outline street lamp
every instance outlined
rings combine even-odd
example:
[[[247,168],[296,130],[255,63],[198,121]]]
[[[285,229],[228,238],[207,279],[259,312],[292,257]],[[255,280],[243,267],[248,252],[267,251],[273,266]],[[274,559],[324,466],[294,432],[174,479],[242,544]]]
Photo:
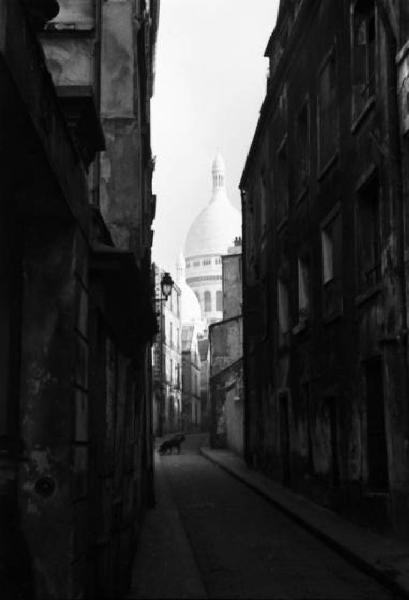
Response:
[[[171,276],[168,272],[165,272],[162,277],[161,282],[161,288],[162,296],[161,301],[166,301],[169,296],[170,296],[174,282]]]
[[[172,291],[174,282],[171,276],[168,272],[164,272],[162,276],[160,285],[161,289],[161,296],[155,299],[160,305],[160,313],[159,311],[160,319],[160,340],[159,351],[160,369],[159,382],[160,396],[158,426],[158,437],[163,435],[164,414],[165,406],[165,392],[164,371],[164,357],[165,359],[164,345],[165,341],[164,334],[163,303],[166,302]]]

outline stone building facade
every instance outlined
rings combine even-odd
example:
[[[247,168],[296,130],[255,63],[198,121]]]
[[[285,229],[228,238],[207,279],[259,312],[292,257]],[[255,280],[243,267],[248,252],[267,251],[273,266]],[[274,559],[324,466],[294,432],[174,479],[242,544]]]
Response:
[[[409,467],[407,449],[409,437],[408,378],[408,240],[409,160],[407,83],[409,36],[409,6],[406,0],[302,1],[282,0],[276,25],[266,50],[270,65],[267,92],[241,182],[243,217],[244,323],[246,406],[245,454],[248,462],[297,490],[368,525],[387,529],[409,538]]]
[[[163,273],[155,264],[155,283],[159,329],[153,348],[153,432],[159,436],[180,431],[181,427],[182,397],[181,391],[182,387],[182,340],[181,299],[181,290],[175,282],[167,302],[162,300],[160,284]]]
[[[195,324],[183,324],[182,329],[182,431],[193,433],[201,430],[202,416],[201,391],[201,361],[198,343],[199,332]]]
[[[126,589],[130,564],[144,510],[152,498],[151,397],[150,348],[156,325],[152,302],[150,255],[154,201],[151,191],[152,162],[149,137],[149,104],[152,88],[153,63],[159,3],[98,1],[0,0],[0,74],[1,188],[0,331],[0,586],[2,598],[61,599],[120,596]]]
[[[209,328],[210,358],[210,378],[209,382],[211,411],[210,428],[210,441],[213,447],[227,447],[239,454],[243,454],[244,410],[243,367],[243,335],[242,312],[242,255],[241,238],[236,238],[233,247],[229,248],[228,254],[222,257],[223,320],[213,324]]]

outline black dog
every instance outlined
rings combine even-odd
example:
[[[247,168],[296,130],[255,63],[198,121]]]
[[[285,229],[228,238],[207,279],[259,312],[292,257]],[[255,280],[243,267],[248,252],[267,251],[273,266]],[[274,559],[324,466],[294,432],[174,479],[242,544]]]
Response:
[[[159,453],[162,455],[169,452],[171,455],[173,452],[173,448],[177,449],[178,454],[180,454],[180,450],[181,444],[185,439],[184,434],[177,434],[169,439],[164,441],[159,448]]]

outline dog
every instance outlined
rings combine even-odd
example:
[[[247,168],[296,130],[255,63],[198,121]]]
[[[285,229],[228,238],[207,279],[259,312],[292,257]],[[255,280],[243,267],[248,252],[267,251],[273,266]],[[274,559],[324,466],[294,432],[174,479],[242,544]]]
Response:
[[[180,450],[182,442],[185,441],[185,434],[176,434],[171,438],[162,442],[159,448],[159,454],[163,455],[167,453],[173,454],[173,448],[177,448],[177,453],[180,454]]]

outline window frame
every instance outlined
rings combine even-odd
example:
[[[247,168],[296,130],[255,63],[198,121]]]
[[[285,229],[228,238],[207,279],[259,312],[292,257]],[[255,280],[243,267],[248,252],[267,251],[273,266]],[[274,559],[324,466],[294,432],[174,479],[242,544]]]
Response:
[[[335,39],[332,46],[322,60],[318,70],[317,81],[317,110],[316,115],[317,137],[317,157],[318,179],[322,178],[335,161],[339,151],[339,143],[340,129],[338,103],[338,93],[339,89],[338,80],[339,80],[337,54],[337,44]],[[321,137],[322,125],[322,90],[321,83],[323,74],[326,68],[332,61],[334,62],[334,75],[335,86],[334,97],[328,102],[329,110],[334,110],[333,120],[336,127],[334,138],[334,147],[329,149],[328,154],[324,158],[322,154],[322,141]],[[327,134],[325,138],[331,138]]]
[[[362,102],[358,108],[357,101],[357,93],[355,80],[357,76],[356,68],[357,62],[357,47],[356,43],[357,33],[357,19],[356,21],[357,6],[360,0],[356,0],[351,6],[350,21],[350,37],[351,59],[351,109],[352,133],[356,130],[361,121],[374,106],[376,102],[377,74],[376,69],[376,45],[378,37],[377,14],[376,2],[373,2],[373,11],[371,10],[374,23],[373,58],[373,71],[371,75],[370,57],[371,53],[368,49],[369,44],[365,44],[365,73],[364,90],[370,90],[371,86],[371,81],[373,81],[373,90]],[[365,33],[368,34],[368,28]]]

